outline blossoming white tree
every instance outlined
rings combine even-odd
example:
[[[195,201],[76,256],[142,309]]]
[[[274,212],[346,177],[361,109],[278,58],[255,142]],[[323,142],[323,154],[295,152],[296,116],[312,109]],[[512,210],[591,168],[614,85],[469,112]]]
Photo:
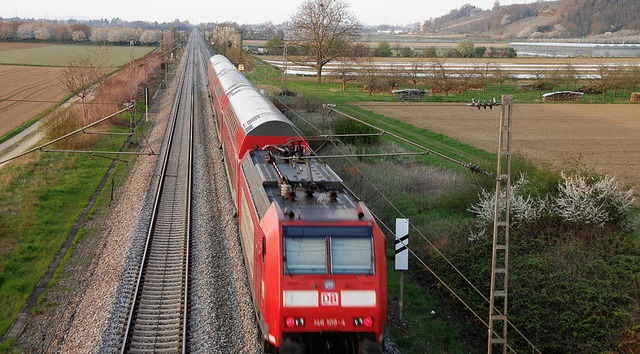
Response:
[[[522,196],[521,189],[528,182],[526,176],[522,175],[511,187],[511,203],[510,218],[514,225],[539,221],[546,217],[555,217],[566,222],[578,224],[603,226],[607,223],[620,223],[624,221],[631,211],[634,202],[633,190],[622,186],[612,177],[607,175],[599,179],[576,175],[569,175],[561,173],[562,181],[558,187],[559,192],[557,196],[547,196],[541,197],[530,194]],[[494,221],[495,199],[495,193],[481,189],[480,200],[468,210],[473,213],[483,222],[490,222]],[[506,206],[500,205],[499,212],[504,213]]]

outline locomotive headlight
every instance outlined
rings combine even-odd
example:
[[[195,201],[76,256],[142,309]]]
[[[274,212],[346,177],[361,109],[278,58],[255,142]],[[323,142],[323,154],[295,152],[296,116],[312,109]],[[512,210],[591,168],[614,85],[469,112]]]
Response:
[[[370,317],[368,316],[363,319],[363,323],[365,327],[372,327],[373,323],[373,319]]]
[[[295,318],[291,316],[289,316],[285,318],[285,326],[290,328],[293,327],[299,327],[304,326],[304,318]]]
[[[362,317],[354,318],[354,326],[358,327],[363,326],[369,328],[373,326],[373,319],[369,316],[363,318]]]
[[[286,317],[285,322],[286,327],[294,327],[295,325],[295,319],[293,317],[289,316],[290,317]]]
[[[331,290],[335,289],[335,281],[331,279],[328,279],[324,280],[324,288],[327,290]]]

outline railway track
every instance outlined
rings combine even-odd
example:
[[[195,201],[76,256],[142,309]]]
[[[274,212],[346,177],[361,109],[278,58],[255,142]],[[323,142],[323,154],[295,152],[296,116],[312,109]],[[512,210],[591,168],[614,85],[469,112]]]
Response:
[[[121,346],[121,353],[187,352],[187,347],[189,259],[191,203],[193,127],[195,112],[195,86],[196,78],[195,61],[199,59],[192,39],[186,52],[186,64],[179,82],[179,87],[173,104],[167,148],[164,153],[160,179],[156,193],[151,223],[135,289],[131,302],[129,315]]]

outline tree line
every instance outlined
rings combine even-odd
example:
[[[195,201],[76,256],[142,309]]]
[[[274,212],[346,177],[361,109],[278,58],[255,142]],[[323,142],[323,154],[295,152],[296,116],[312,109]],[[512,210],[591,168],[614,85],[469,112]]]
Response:
[[[0,20],[0,41],[41,41],[48,42],[52,41],[66,43],[76,43],[89,42],[119,44],[134,41],[135,43],[150,44],[159,43],[162,39],[164,31],[160,28],[154,28],[134,27],[122,21],[115,21],[104,23],[98,26],[92,26],[88,24],[73,21],[67,22],[41,20],[31,21],[24,21],[20,20],[10,21]]]

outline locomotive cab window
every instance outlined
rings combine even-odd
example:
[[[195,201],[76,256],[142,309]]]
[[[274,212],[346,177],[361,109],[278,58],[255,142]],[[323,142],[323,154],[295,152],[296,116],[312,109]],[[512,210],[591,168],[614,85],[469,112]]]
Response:
[[[284,274],[366,274],[371,275],[375,273],[372,229],[368,227],[317,227],[285,227],[283,231],[284,241]]]
[[[331,269],[333,274],[373,274],[374,267],[373,256],[373,241],[371,237],[331,237]]]
[[[327,260],[326,256],[327,252],[326,242],[324,238],[318,237],[285,237],[285,273],[290,274],[327,274]]]

